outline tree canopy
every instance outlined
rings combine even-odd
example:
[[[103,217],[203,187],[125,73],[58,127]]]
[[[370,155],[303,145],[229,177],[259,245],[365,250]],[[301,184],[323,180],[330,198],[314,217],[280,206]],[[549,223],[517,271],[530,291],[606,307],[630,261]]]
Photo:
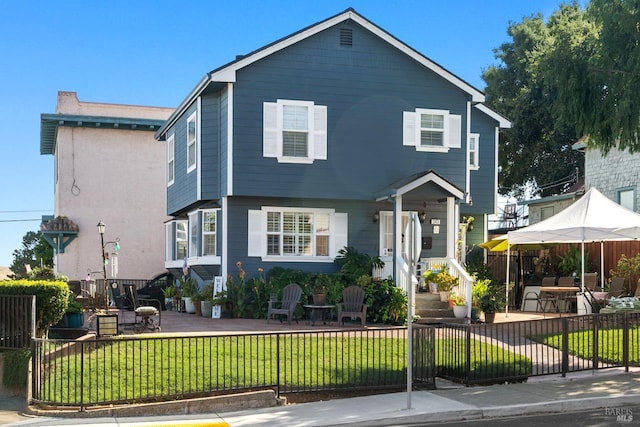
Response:
[[[558,97],[553,110],[561,121],[573,123],[581,134],[589,137],[588,144],[606,153],[613,147],[632,152],[640,152],[640,103],[636,100],[640,89],[640,0],[591,0],[584,15],[584,25],[576,28],[569,23],[564,24],[567,30],[559,37],[549,58],[552,68],[547,68],[548,79],[547,90]]]
[[[22,248],[13,251],[13,262],[10,267],[14,279],[23,279],[31,276],[27,270],[27,265],[34,269],[39,268],[49,268],[53,266],[53,249],[42,237],[40,232],[29,231],[23,237]]]
[[[582,156],[570,146],[584,136],[590,147],[600,148],[605,154],[611,147],[639,151],[640,104],[634,100],[640,91],[639,0],[593,0],[585,9],[576,3],[562,4],[545,22],[540,14],[522,18],[522,22],[509,24],[508,31],[511,40],[493,51],[499,63],[485,70],[483,76],[486,86],[487,101],[490,106],[512,120],[513,127],[501,135],[499,164],[501,168],[499,193],[521,196],[528,188],[543,196],[559,193],[576,181],[572,178],[581,173],[583,166]]]

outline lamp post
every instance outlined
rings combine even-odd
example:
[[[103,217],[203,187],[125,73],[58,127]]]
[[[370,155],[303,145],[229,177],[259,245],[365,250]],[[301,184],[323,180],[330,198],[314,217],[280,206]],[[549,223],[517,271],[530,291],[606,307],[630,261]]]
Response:
[[[104,242],[105,224],[100,220],[97,226],[99,235],[100,233],[101,245],[102,262],[103,274],[103,283],[104,291],[105,307],[104,305],[105,310],[108,310],[108,292],[107,283],[106,262],[105,247]]]

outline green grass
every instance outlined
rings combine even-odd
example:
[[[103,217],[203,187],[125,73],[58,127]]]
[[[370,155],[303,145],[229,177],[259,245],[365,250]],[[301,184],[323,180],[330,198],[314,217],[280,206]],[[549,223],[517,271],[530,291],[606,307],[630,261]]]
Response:
[[[511,352],[500,347],[476,340],[470,340],[470,357],[468,379],[472,382],[490,382],[507,378],[520,379],[528,377],[532,370],[532,363],[530,359],[524,356]],[[440,375],[464,380],[466,373],[466,347],[464,341],[459,340],[441,339],[438,344],[439,348],[436,354],[436,362]]]
[[[338,387],[379,383],[374,379],[384,374],[384,382],[400,382],[405,374],[406,344],[405,339],[391,338],[348,338],[296,337],[280,338],[279,346],[275,335],[250,337],[205,337],[176,340],[172,339],[123,341],[106,344],[85,352],[83,361],[79,354],[57,358],[49,368],[50,380],[43,384],[42,395],[44,399],[62,403],[77,403],[83,401],[133,400],[151,398],[155,396],[195,394],[220,389],[225,390],[248,387],[263,387],[278,383],[278,358],[282,361],[280,365],[280,383],[285,387],[303,386],[310,388],[329,386]]]
[[[598,330],[598,357],[602,362],[614,364],[621,364],[623,361],[623,331],[620,327],[614,329]],[[594,355],[593,332],[589,330],[587,331],[573,332],[568,334],[568,351],[571,355],[586,359],[592,359]],[[630,328],[629,361],[630,364],[638,364],[640,361],[640,328]],[[555,334],[537,337],[533,337],[534,340],[558,349],[562,349],[562,334]]]
[[[63,404],[77,404],[81,402],[136,401],[157,397],[194,395],[212,391],[271,386],[279,383],[284,390],[303,386],[307,390],[324,388],[365,387],[384,385],[403,385],[406,380],[406,340],[402,337],[393,338],[321,335],[285,336],[257,335],[245,336],[121,340],[89,346],[84,352],[84,359],[79,353],[56,358],[47,366],[48,380],[44,382],[38,399]],[[494,346],[472,341],[471,379],[499,378],[529,375],[531,368],[531,360]],[[466,366],[460,361],[437,358],[436,364],[446,372],[455,373]],[[436,346],[448,353],[464,354],[460,346],[449,340],[439,340]]]

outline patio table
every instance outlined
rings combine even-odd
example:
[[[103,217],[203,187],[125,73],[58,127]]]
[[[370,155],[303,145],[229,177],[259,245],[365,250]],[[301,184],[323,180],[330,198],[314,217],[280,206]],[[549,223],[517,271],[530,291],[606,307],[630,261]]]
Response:
[[[310,317],[311,322],[312,326],[315,326],[315,320],[319,319],[323,321],[323,324],[327,324],[327,314],[337,306],[333,305],[322,305],[308,304],[303,306],[304,308],[311,310]]]

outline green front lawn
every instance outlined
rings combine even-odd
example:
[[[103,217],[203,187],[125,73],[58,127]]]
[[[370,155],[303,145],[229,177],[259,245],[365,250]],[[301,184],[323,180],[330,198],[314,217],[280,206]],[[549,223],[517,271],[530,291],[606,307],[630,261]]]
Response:
[[[607,329],[598,331],[598,357],[602,362],[614,364],[621,364],[623,361],[623,329]],[[573,332],[568,334],[568,351],[571,355],[586,359],[592,359],[594,355],[593,332],[589,330],[587,331]],[[636,327],[629,330],[629,364],[637,364],[640,362],[640,329]],[[558,349],[562,349],[562,334],[555,334],[531,338],[534,340]]]
[[[402,337],[385,338],[327,334],[329,335],[281,336],[272,335],[122,340],[85,345],[84,357],[79,353],[56,358],[42,371],[47,373],[38,399],[63,404],[77,404],[84,402],[130,401],[207,393],[211,391],[266,387],[280,384],[283,390],[301,387],[307,390],[327,388],[360,387],[364,388],[383,385],[402,385],[406,380],[406,340]],[[531,371],[531,361],[527,358],[479,341],[472,341],[471,380],[480,380],[510,377],[527,377]],[[436,364],[442,372],[460,374],[467,366],[461,360],[447,358],[447,354],[465,354],[462,345],[449,340],[436,340]]]

